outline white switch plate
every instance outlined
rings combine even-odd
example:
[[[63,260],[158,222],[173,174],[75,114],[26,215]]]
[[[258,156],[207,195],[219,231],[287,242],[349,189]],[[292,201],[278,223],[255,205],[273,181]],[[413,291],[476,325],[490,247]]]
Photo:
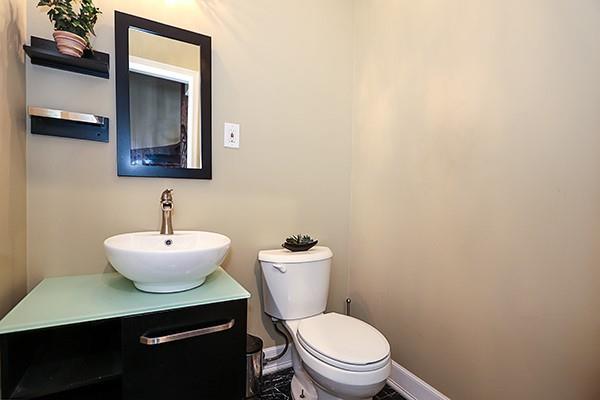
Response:
[[[224,146],[228,148],[240,148],[240,124],[226,123],[224,125]]]

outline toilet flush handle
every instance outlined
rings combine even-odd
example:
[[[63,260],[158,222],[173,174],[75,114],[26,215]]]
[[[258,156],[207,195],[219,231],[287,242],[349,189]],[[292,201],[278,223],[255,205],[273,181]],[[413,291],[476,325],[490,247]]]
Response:
[[[287,267],[284,265],[277,264],[273,264],[273,267],[278,270],[282,273],[286,273],[287,271]]]

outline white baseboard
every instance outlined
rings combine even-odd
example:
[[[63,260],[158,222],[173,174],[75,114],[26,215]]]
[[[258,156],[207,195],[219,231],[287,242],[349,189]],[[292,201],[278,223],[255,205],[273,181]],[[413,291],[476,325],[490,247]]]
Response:
[[[451,400],[409,371],[397,363],[392,360],[392,369],[388,383],[392,388],[404,396],[408,400]]]
[[[263,369],[263,374],[265,375],[269,374],[292,367],[292,348],[293,344],[290,345],[285,355],[281,358],[275,361],[266,364]],[[277,346],[271,347],[264,349],[265,359],[271,358],[280,353],[284,349],[284,345]]]
[[[408,400],[450,400],[450,399],[394,361],[392,361],[392,369],[389,377],[387,381],[388,385],[402,395]],[[283,357],[264,366],[263,373],[265,375],[274,373],[292,367],[292,359],[291,357],[293,344],[291,344]],[[265,359],[273,357],[284,349],[284,345],[280,345],[264,349]]]

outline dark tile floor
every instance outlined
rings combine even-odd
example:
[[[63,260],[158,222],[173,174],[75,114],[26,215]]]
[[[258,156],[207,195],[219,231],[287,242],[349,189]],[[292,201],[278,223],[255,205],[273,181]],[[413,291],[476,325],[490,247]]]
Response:
[[[290,389],[290,385],[293,374],[293,369],[290,368],[270,375],[265,375],[263,379],[263,391],[260,400],[291,400]],[[386,385],[382,391],[374,397],[374,400],[405,400],[402,396]]]

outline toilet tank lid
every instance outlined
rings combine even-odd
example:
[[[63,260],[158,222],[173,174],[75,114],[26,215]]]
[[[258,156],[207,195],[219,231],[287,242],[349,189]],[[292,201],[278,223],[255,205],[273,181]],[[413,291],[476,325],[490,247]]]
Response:
[[[328,247],[316,246],[307,251],[295,252],[286,249],[266,250],[259,251],[258,260],[266,262],[287,264],[290,263],[300,263],[320,261],[329,259],[333,257],[332,251]]]

